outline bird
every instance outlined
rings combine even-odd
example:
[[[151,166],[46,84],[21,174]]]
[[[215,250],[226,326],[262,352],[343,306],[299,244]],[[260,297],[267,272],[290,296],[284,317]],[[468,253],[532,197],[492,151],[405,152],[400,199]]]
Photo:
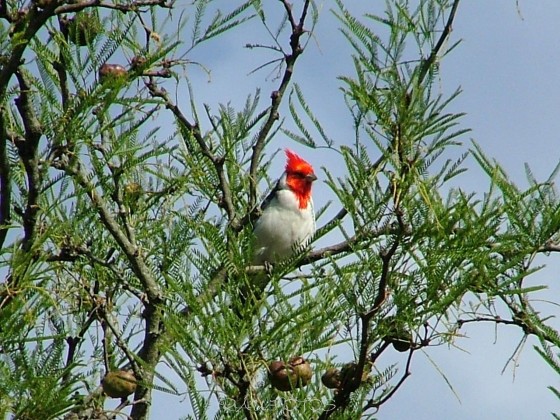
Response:
[[[253,244],[252,265],[261,266],[269,266],[292,256],[308,245],[316,229],[315,218],[312,196],[312,185],[317,179],[312,165],[291,150],[285,148],[286,160],[285,170],[270,193],[263,202],[261,206],[262,213],[255,223],[253,231]],[[249,282],[241,286],[240,298],[242,306],[250,298],[258,300],[268,283],[268,275],[264,273],[250,275]]]

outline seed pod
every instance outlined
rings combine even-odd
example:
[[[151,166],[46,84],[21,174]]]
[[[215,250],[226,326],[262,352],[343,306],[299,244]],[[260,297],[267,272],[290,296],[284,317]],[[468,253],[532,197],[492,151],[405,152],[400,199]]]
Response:
[[[311,381],[312,377],[312,369],[310,363],[301,356],[297,356],[290,359],[289,363],[293,368],[297,376],[297,387],[303,387],[307,385]]]
[[[288,365],[281,361],[274,361],[268,364],[268,377],[272,386],[276,389],[282,391],[288,391],[292,390],[296,388],[297,380],[297,375],[292,366]]]
[[[395,317],[389,317],[384,320],[387,330],[385,337],[386,341],[392,344],[395,349],[400,352],[404,352],[408,351],[411,347],[412,341],[412,334],[403,323],[398,321]]]
[[[342,379],[341,371],[337,368],[331,367],[322,375],[321,380],[324,385],[328,388],[335,389],[340,388],[342,383],[341,379]]]
[[[130,64],[131,69],[136,70],[143,67],[146,64],[147,60],[145,57],[139,56],[134,56],[131,61]]]
[[[104,393],[111,398],[125,398],[134,393],[136,389],[137,385],[136,379],[132,371],[128,370],[118,370],[109,372],[106,374],[101,383]]]
[[[392,337],[390,341],[396,351],[403,352],[409,351],[411,347],[412,337],[410,333],[406,331],[400,333],[400,335]]]
[[[126,77],[127,71],[122,65],[118,64],[113,64],[105,63],[100,67],[99,72],[99,78],[101,82],[102,82],[110,78],[117,78]]]

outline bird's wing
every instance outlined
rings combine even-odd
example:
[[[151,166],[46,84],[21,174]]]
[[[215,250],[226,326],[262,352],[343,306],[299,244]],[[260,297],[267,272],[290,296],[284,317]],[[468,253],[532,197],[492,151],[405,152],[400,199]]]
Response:
[[[285,182],[283,182],[283,177],[281,177],[276,183],[275,185],[263,201],[260,207],[261,211],[264,211],[270,204],[275,197],[278,191],[285,189],[286,189]]]

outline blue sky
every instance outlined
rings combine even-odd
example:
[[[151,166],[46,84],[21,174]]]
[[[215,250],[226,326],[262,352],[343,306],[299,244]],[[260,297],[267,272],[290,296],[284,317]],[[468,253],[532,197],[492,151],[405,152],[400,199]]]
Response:
[[[471,137],[504,166],[513,180],[525,187],[524,163],[528,163],[538,178],[544,179],[559,162],[558,148],[560,127],[560,1],[480,1],[464,0],[460,5],[451,40],[463,39],[463,43],[442,62],[440,78],[441,92],[450,93],[460,86],[464,93],[451,105],[454,111],[467,113],[462,122],[463,127],[473,130],[462,139],[468,147]],[[429,348],[427,353],[450,382],[460,401],[453,394],[445,381],[425,355],[418,354],[412,368],[412,375],[398,393],[377,413],[379,419],[539,419],[550,418],[550,411],[560,411],[559,401],[546,388],[547,384],[560,387],[560,378],[552,372],[532,349],[536,341],[528,340],[518,358],[501,373],[522,337],[521,332],[512,326],[470,325],[462,330],[466,337],[457,341],[458,348]],[[337,144],[353,140],[351,120],[345,108],[336,76],[352,72],[349,50],[337,28],[337,22],[329,11],[335,2],[324,1],[315,37],[296,67],[295,79],[302,87],[309,104]],[[218,103],[243,104],[247,95],[259,87],[265,99],[279,82],[266,70],[249,75],[252,69],[272,57],[261,51],[249,50],[242,47],[265,33],[254,24],[249,24],[193,53],[192,59],[200,61],[211,70],[211,78],[195,67],[189,70],[198,100],[216,109]],[[553,255],[542,261],[550,265],[532,279],[533,284],[549,284],[549,290],[539,293],[537,298],[559,301],[558,256]],[[188,412],[187,403],[155,391],[152,418],[178,418]],[[314,152],[289,142],[284,136],[278,136],[271,145],[275,148],[291,146],[317,166],[335,167],[337,156],[327,152]],[[486,191],[488,180],[470,159],[471,170],[459,178],[457,184],[468,191]],[[317,184],[316,205],[320,207],[331,197],[326,185]],[[353,1],[348,8],[365,11],[373,3],[381,6],[384,2]],[[558,307],[541,302],[542,313],[552,315],[559,313]],[[281,173],[283,158],[278,155],[271,169]],[[217,4],[232,4],[223,0]],[[284,106],[283,115],[288,116]],[[560,327],[555,319],[553,325]]]

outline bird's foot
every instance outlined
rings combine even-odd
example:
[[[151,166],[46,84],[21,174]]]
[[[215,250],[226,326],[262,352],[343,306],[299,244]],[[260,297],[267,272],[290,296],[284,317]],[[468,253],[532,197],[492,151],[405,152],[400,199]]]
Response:
[[[273,264],[267,261],[264,261],[263,266],[264,264],[265,272],[268,276],[271,276],[274,268]]]

